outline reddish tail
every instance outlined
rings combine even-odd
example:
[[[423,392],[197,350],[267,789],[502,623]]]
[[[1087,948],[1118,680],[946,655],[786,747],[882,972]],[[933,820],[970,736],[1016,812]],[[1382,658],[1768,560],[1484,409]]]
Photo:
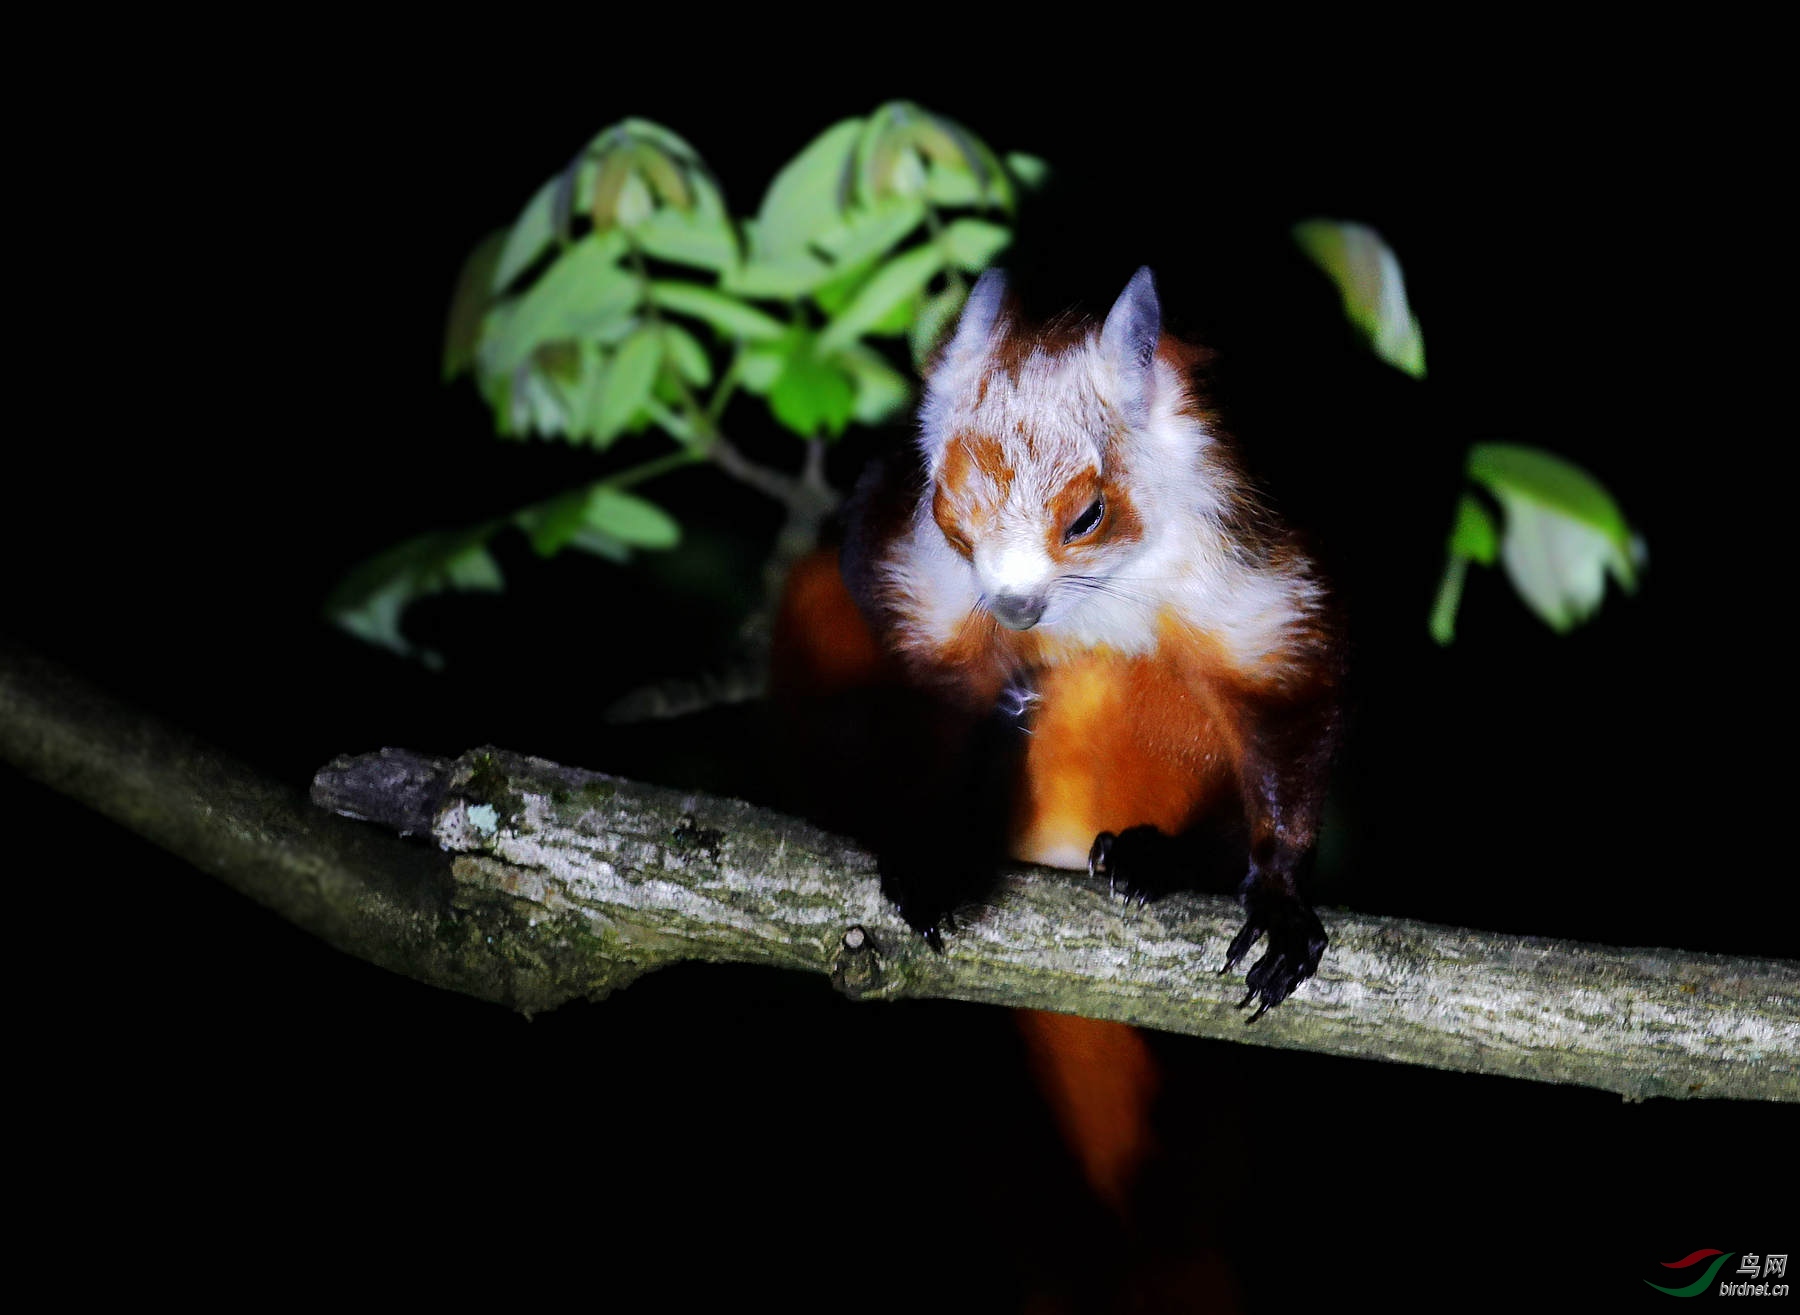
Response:
[[[1060,1014],[1022,1010],[1015,1013],[1038,1081],[1066,1142],[1095,1194],[1123,1218],[1137,1174],[1154,1145],[1148,1116],[1160,1082],[1155,1062],[1141,1033],[1129,1025]]]
[[[812,551],[796,563],[789,576],[774,625],[771,691],[778,705],[790,712],[820,698],[873,684],[886,668],[886,660],[843,580],[836,548],[825,548]]]

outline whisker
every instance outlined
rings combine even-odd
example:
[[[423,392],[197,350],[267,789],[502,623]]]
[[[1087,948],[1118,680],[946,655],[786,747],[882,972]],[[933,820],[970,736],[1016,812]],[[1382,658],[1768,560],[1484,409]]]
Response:
[[[1133,581],[1109,577],[1072,575],[1059,578],[1056,582],[1057,587],[1067,586],[1088,592],[1116,598],[1131,603],[1147,607],[1156,605],[1159,601],[1158,594],[1150,590],[1132,588]]]

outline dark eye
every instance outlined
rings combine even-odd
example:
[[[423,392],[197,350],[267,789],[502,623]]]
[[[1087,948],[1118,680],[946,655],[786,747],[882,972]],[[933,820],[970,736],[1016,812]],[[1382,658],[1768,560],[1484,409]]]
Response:
[[[1104,514],[1104,498],[1099,498],[1072,523],[1066,528],[1063,541],[1067,543],[1091,533],[1099,524]]]

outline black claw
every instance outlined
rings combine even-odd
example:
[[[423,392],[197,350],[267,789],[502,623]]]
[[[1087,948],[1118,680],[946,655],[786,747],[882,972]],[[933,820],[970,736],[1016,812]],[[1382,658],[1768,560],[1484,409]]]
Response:
[[[1116,867],[1112,860],[1112,852],[1116,836],[1109,832],[1101,832],[1095,838],[1088,857],[1088,872],[1091,879],[1104,874],[1108,880],[1109,898],[1119,898],[1121,888]],[[1124,891],[1129,900],[1129,886]]]
[[[1230,943],[1223,972],[1232,970],[1262,935],[1268,935],[1267,949],[1245,975],[1247,993],[1239,1008],[1247,1007],[1254,999],[1259,1005],[1247,1021],[1252,1022],[1288,998],[1303,981],[1314,974],[1328,940],[1314,913],[1299,899],[1289,896],[1269,896],[1252,893],[1246,896],[1247,922]]]
[[[945,953],[945,938],[956,932],[958,924],[954,912],[954,896],[944,883],[936,880],[938,872],[908,868],[883,872],[884,890],[894,902],[903,921],[937,953]]]
[[[1268,938],[1264,950],[1245,975],[1247,993],[1239,1008],[1257,1007],[1247,1021],[1254,1021],[1286,999],[1303,980],[1314,973],[1327,940],[1315,914],[1291,888],[1272,883],[1269,877],[1254,870],[1242,885],[1246,921],[1229,942],[1221,974],[1237,970],[1258,942]],[[1110,896],[1141,909],[1164,893],[1181,888],[1180,878],[1192,856],[1175,841],[1152,826],[1140,826],[1121,833],[1099,832],[1090,849],[1087,868],[1091,877],[1106,875]]]
[[[1137,828],[1123,835],[1103,831],[1096,836],[1088,857],[1088,870],[1091,877],[1106,876],[1110,897],[1142,908],[1163,892],[1149,877],[1154,875],[1151,867],[1143,861],[1144,843],[1136,833],[1154,828]]]
[[[1110,860],[1111,850],[1116,837],[1112,832],[1101,832],[1096,837],[1090,849],[1088,860],[1088,871],[1091,879],[1105,872],[1109,879],[1109,888],[1116,892],[1116,885]]]
[[[1229,971],[1234,969],[1260,937],[1263,929],[1259,923],[1252,918],[1237,934],[1229,944],[1224,968],[1220,971]]]

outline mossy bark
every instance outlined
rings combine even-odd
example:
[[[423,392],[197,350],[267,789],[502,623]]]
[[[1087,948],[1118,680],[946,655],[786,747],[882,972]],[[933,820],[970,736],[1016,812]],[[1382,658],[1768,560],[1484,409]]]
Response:
[[[433,833],[452,854],[459,901],[496,908],[543,955],[598,956],[626,975],[679,959],[750,961],[823,973],[857,997],[937,996],[1067,1012],[1223,1039],[1605,1088],[1635,1099],[1656,1095],[1800,1100],[1800,964],[1505,936],[1324,910],[1332,942],[1317,978],[1252,1026],[1238,1008],[1242,977],[1216,973],[1241,916],[1230,900],[1182,895],[1141,908],[1110,898],[1103,884],[1035,868],[1011,872],[992,904],[963,922],[941,956],[908,930],[882,895],[872,857],[837,837],[740,802],[649,787],[489,749],[425,769],[396,751],[333,763],[314,786],[319,802],[368,815],[378,810],[365,784],[397,772],[421,777],[449,771]],[[593,969],[596,990],[618,982]]]
[[[940,956],[907,929],[881,894],[873,858],[845,840],[744,803],[637,784],[490,749],[445,761],[392,750],[333,762],[314,782],[314,803],[24,654],[0,650],[0,757],[161,845],[341,949],[409,976],[527,1012],[606,994],[651,968],[690,959],[754,962],[824,973],[845,993],[868,999],[935,996],[1068,1012],[1215,1038],[1603,1088],[1634,1099],[1658,1095],[1800,1100],[1800,963],[1514,937],[1322,910],[1332,941],[1317,977],[1251,1026],[1237,1007],[1242,975],[1216,973],[1241,915],[1229,900],[1183,895],[1140,908],[1111,899],[1102,885],[1063,873],[1012,871],[991,904],[963,921]],[[326,809],[380,822],[410,841]]]

